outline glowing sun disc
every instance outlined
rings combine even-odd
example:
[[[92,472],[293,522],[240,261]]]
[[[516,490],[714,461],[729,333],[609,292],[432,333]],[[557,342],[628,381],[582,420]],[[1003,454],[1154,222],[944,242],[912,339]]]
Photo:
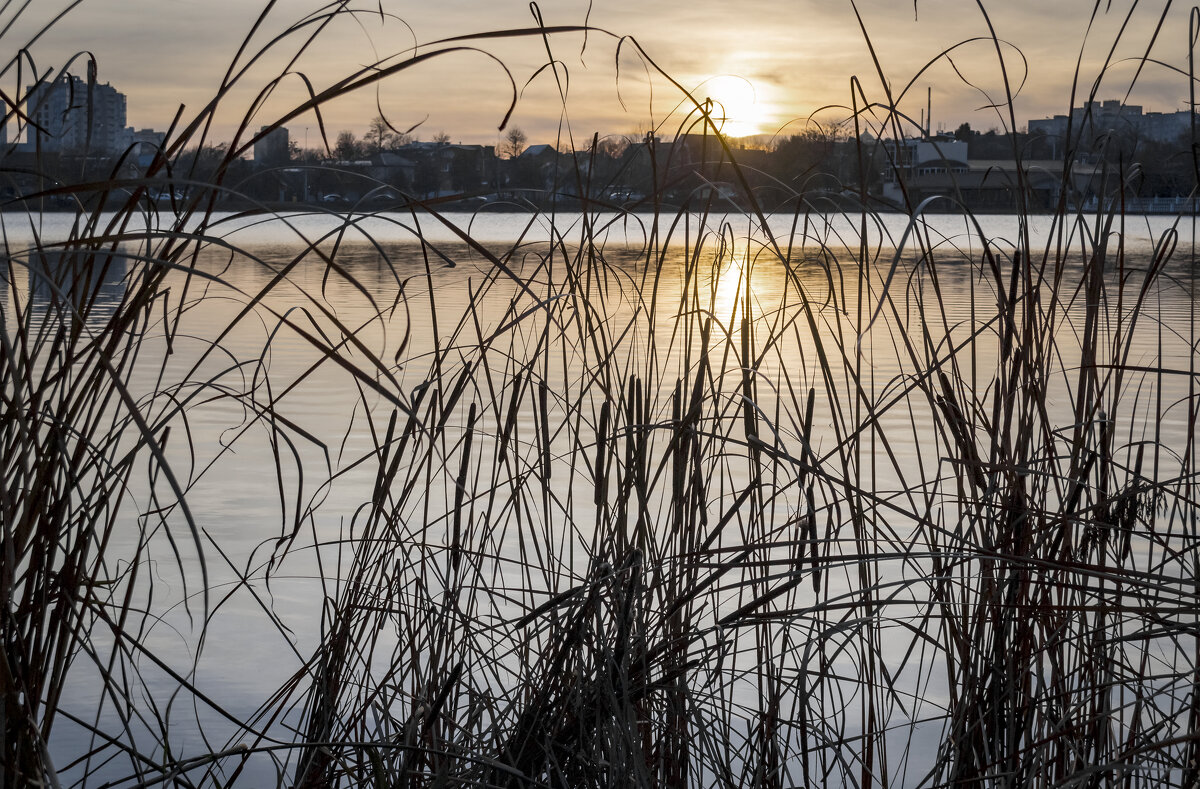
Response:
[[[724,134],[731,137],[741,137],[763,133],[766,117],[765,110],[752,83],[743,78],[735,76],[717,76],[706,81],[697,89],[697,98],[708,97],[714,102],[713,119]]]

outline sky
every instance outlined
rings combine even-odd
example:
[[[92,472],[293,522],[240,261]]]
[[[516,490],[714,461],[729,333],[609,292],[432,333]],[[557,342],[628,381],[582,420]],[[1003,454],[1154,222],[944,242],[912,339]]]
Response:
[[[533,143],[585,146],[593,136],[658,133],[669,140],[686,122],[686,89],[698,100],[713,97],[723,108],[730,134],[786,135],[847,118],[851,104],[888,103],[887,92],[916,123],[931,93],[933,127],[952,130],[964,121],[981,130],[1011,126],[1007,112],[991,108],[1011,90],[1015,95],[1016,125],[1068,110],[1073,85],[1079,97],[1127,99],[1155,112],[1186,108],[1188,79],[1168,66],[1186,69],[1190,5],[1089,0],[1003,0],[980,6],[970,0],[683,0],[544,0],[536,12],[546,26],[592,26],[587,34],[572,32],[436,44],[445,38],[538,25],[526,0],[366,0],[348,4],[305,46],[326,3],[319,0],[277,0],[251,35],[266,0],[83,0],[43,30],[69,0],[34,0],[17,19],[14,7],[0,13],[9,57],[29,45],[22,72],[62,68],[78,55],[74,70],[84,74],[83,52],[95,56],[100,78],[128,95],[128,124],[164,130],[178,111],[188,120],[212,100],[244,40],[250,40],[238,66],[254,59],[220,104],[212,139],[229,139],[240,125],[256,128],[282,116],[306,99],[305,79],[318,91],[366,68],[402,63],[416,53],[433,56],[324,107],[322,119],[330,139],[345,128],[361,135],[377,114],[422,139],[445,131],[453,141],[491,144],[499,140],[507,112]],[[320,143],[320,124],[311,112],[287,123],[293,140],[308,148]],[[0,85],[16,91],[17,71],[9,67]],[[1145,54],[1168,65],[1143,62]],[[990,39],[989,24],[1002,44]]]

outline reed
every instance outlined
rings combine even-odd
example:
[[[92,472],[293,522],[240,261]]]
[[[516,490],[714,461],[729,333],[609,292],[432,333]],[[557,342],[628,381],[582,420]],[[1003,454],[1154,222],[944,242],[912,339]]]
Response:
[[[708,135],[712,180],[737,185],[743,211],[732,216],[715,188],[669,204],[674,150],[646,144],[655,190],[635,211],[606,204],[592,168],[569,167],[528,223],[546,222],[550,240],[486,244],[437,201],[406,197],[406,212],[368,218],[413,229],[414,246],[373,243],[374,280],[350,254],[368,216],[347,211],[314,238],[289,214],[263,216],[296,226],[296,244],[283,256],[240,244],[228,229],[251,216],[216,211],[237,161],[258,135],[254,108],[208,172],[193,171],[215,113],[267,53],[300,56],[347,5],[336,3],[251,47],[274,18],[268,5],[207,108],[177,123],[148,173],[31,188],[23,204],[68,196],[77,206],[68,238],[8,245],[0,368],[4,551],[0,561],[4,785],[225,786],[259,782],[264,771],[290,786],[1196,786],[1198,694],[1195,307],[1184,324],[1162,305],[1173,288],[1194,294],[1195,217],[1181,217],[1147,257],[1129,252],[1120,195],[1088,214],[1061,202],[1050,216],[1034,216],[1027,183],[1014,190],[1015,238],[989,239],[979,218],[960,208],[963,235],[939,239],[921,202],[896,237],[867,201],[867,167],[859,167],[859,208],[836,213],[794,184],[781,208],[767,209],[707,104],[687,96],[680,130]],[[249,595],[299,666],[249,715],[224,705],[197,667],[234,595]],[[205,480],[256,434],[269,446],[281,529],[251,556],[233,556],[201,519]],[[429,60],[501,39],[538,39],[553,60],[560,38],[585,29],[535,26],[440,41],[311,90],[311,98],[266,126],[267,131]],[[356,407],[340,447],[295,419],[289,395],[333,369]],[[879,102],[856,80],[852,111],[862,163],[889,153],[871,143],[911,128],[881,67]],[[295,636],[276,590],[292,572],[309,575],[316,643]],[[348,479],[366,479],[369,495],[334,534],[318,524],[327,491]],[[269,371],[273,342],[304,344],[312,360],[282,384]],[[235,414],[219,448],[196,444],[201,412],[217,405]],[[196,338],[189,313],[219,298],[238,304],[225,323]],[[186,624],[195,657],[185,666],[161,647],[160,630]],[[147,193],[167,175],[189,195],[166,210],[147,208]],[[464,298],[445,295],[442,265],[470,266]],[[172,728],[189,707],[204,739],[182,748]],[[83,681],[98,688],[90,713],[65,699]],[[340,287],[368,307],[350,319],[330,295]],[[263,324],[269,339],[247,355],[241,331]],[[84,734],[85,747],[60,751],[64,725]],[[253,290],[232,274],[237,265],[259,272]],[[643,244],[609,240],[636,227]],[[410,337],[430,321],[428,348]],[[1015,126],[1011,94],[999,103]]]

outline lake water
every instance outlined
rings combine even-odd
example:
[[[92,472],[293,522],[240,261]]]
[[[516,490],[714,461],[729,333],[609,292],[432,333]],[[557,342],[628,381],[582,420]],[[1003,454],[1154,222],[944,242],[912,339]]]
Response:
[[[159,759],[151,713],[169,722],[173,757],[194,757],[247,743],[290,742],[302,694],[271,700],[292,676],[303,677],[358,560],[396,564],[396,571],[369,576],[437,599],[453,590],[464,610],[504,631],[489,638],[495,665],[474,665],[478,689],[518,682],[531,658],[517,646],[530,637],[534,655],[551,636],[501,627],[590,576],[610,541],[630,540],[651,565],[682,545],[717,557],[755,543],[765,564],[803,561],[795,519],[809,507],[803,469],[821,465],[849,475],[867,496],[841,493],[834,473],[816,485],[814,505],[837,557],[873,552],[868,585],[854,558],[825,576],[820,598],[854,600],[872,583],[891,605],[872,643],[909,708],[889,707],[897,753],[909,742],[930,748],[890,764],[896,785],[916,785],[942,736],[938,725],[916,726],[947,704],[943,669],[910,659],[906,629],[928,597],[927,526],[959,522],[947,436],[937,430],[936,369],[950,371],[981,404],[971,419],[985,420],[995,403],[1004,327],[997,317],[1022,232],[1042,273],[1040,310],[1057,315],[1042,392],[1048,468],[1078,431],[1116,430],[1117,461],[1174,491],[1190,485],[1196,330],[1194,225],[1159,216],[1130,218],[1103,233],[1083,222],[1065,228],[1038,216],[1025,228],[1012,216],[934,217],[914,227],[901,215],[867,218],[864,245],[859,217],[772,218],[769,235],[743,217],[558,216],[478,215],[291,216],[266,220],[218,215],[206,230],[213,240],[169,277],[160,324],[150,328],[131,386],[151,421],[173,425],[167,449],[201,534],[195,547],[177,510],[160,525],[145,473],[134,482],[128,528],[109,552],[115,568],[141,546],[153,579],[137,593],[149,612],[141,643],[203,694],[177,693],[178,682],[143,655],[134,655],[145,719],[122,723],[82,655],[65,706]],[[670,429],[695,389],[704,406],[706,517],[736,513],[729,531],[705,546],[674,534],[669,468],[649,466],[640,503],[622,518],[595,502],[631,495],[612,477],[597,494],[597,436],[610,419],[621,467],[670,456]],[[394,414],[401,429],[410,411],[427,428],[402,458],[388,504],[396,544],[383,549],[360,542],[379,492],[380,456]],[[35,220],[3,216],[11,258],[25,260],[21,248],[68,238],[72,218],[51,213]],[[1106,414],[1077,415],[1083,335],[1100,337]],[[132,239],[101,292],[115,306],[125,295],[122,277],[155,256],[164,226],[156,220],[126,234],[155,239],[149,248]],[[706,598],[713,620],[730,613],[781,577],[769,568]],[[765,637],[784,671],[808,671],[782,634],[842,630],[844,622],[802,619]],[[129,760],[103,749],[64,773],[95,785],[130,772]],[[1151,535],[1133,551],[1139,570],[1183,574],[1189,559],[1156,556],[1180,547]],[[250,759],[239,777],[247,786],[271,784],[297,757],[283,749]],[[845,732],[861,727],[862,696],[853,691],[861,657],[848,652],[830,660],[846,677]],[[59,765],[70,764],[95,743],[63,720],[52,744]],[[1090,285],[1083,272],[1099,237],[1107,238],[1109,267]],[[778,610],[801,610],[818,600],[806,583],[772,603]],[[437,647],[411,647],[427,678],[446,670]],[[399,623],[375,645],[381,669],[408,632]],[[864,506],[871,534],[851,534],[842,506]],[[1159,658],[1167,671],[1186,665],[1188,644],[1177,640]],[[450,569],[447,548],[468,543],[474,567]],[[723,692],[752,708],[755,686],[735,683]],[[43,301],[21,263],[11,269],[21,291]],[[1147,288],[1157,252],[1174,243],[1174,254]],[[734,505],[753,479],[762,499]],[[398,697],[415,687],[416,675],[396,680]],[[1100,326],[1087,324],[1088,303],[1098,300]],[[200,592],[201,555],[208,580],[208,612]],[[248,731],[230,723],[262,716]],[[1163,511],[1172,524],[1193,516]],[[101,655],[110,639],[94,634]]]

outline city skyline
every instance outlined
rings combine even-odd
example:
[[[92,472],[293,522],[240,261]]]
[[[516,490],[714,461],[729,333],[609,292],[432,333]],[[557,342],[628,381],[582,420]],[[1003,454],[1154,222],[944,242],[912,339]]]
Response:
[[[549,41],[568,95],[564,114],[559,85],[544,65],[548,57],[539,37],[468,42],[489,53],[460,49],[326,107],[323,113],[331,143],[342,128],[361,134],[380,109],[393,125],[426,139],[444,130],[461,143],[493,143],[515,92],[518,96],[510,124],[523,127],[532,140],[554,142],[560,135],[627,134],[657,126],[669,137],[680,121],[678,91],[640,61],[630,40],[621,40],[595,32],[555,34]],[[541,19],[546,26],[585,25],[633,37],[654,62],[698,99],[711,95],[729,107],[731,135],[796,133],[819,106],[849,104],[851,76],[857,76],[868,101],[886,100],[853,5],[806,2],[780,9],[765,1],[741,5],[735,14],[717,2],[661,3],[637,10],[625,0],[593,4],[571,1],[542,6]],[[232,0],[113,3],[101,0],[79,4],[30,48],[39,69],[60,68],[78,51],[96,55],[99,78],[129,95],[129,125],[165,129],[182,102],[186,120],[209,100],[262,6]],[[372,62],[411,54],[412,45],[475,32],[534,25],[526,3],[480,3],[456,0],[433,11],[384,3],[353,18],[342,14],[294,66],[318,89]],[[1086,20],[1096,4],[1073,0],[1049,8],[1025,2],[988,10],[997,36],[1013,46],[1002,46],[1016,98],[1017,123],[1068,112],[1075,58],[1080,56],[1081,32],[1066,41],[1053,21],[1071,10]],[[896,93],[931,59],[955,43],[987,34],[987,22],[977,7],[944,1],[901,4],[870,1],[856,6],[882,68]],[[1158,64],[1143,67],[1135,91],[1128,88],[1165,6],[1169,8],[1150,57],[1181,68],[1186,62],[1187,9],[1160,4],[1136,6],[1096,97],[1125,99],[1162,113],[1181,109],[1186,103],[1186,78]],[[1004,85],[992,41],[967,42],[918,77],[900,106],[916,121],[932,88],[933,128],[1006,128],[1009,118],[983,107],[1001,96]],[[213,140],[228,139],[262,87],[284,69],[284,56],[296,48],[286,43],[251,70],[214,126]],[[1084,47],[1076,106],[1086,99],[1115,34],[1133,5],[1125,3],[1098,10],[1090,44]],[[255,41],[260,44],[327,4],[305,0],[279,0],[265,18]],[[255,130],[305,98],[302,79],[286,77],[248,126]],[[318,124],[311,114],[286,123],[301,147],[318,147]],[[19,20],[9,36],[29,36],[55,10],[47,6]],[[816,117],[827,120],[844,118],[846,109],[834,108]],[[73,71],[86,72],[85,61],[77,58]]]

